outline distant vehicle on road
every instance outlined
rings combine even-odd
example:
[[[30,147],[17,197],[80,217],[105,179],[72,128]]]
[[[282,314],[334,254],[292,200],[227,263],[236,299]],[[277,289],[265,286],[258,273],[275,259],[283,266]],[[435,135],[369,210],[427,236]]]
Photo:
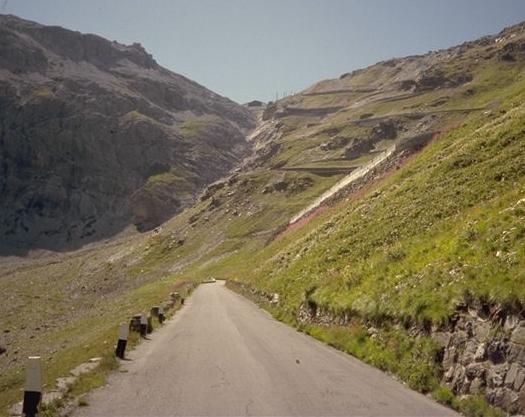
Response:
[[[215,283],[216,281],[216,279],[212,277],[209,278],[204,280],[203,279],[202,283]]]

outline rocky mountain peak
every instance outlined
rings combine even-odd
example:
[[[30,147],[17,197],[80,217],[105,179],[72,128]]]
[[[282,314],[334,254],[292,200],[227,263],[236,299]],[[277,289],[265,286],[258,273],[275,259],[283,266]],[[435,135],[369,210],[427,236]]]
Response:
[[[0,16],[0,192],[0,232],[3,236],[0,251],[23,251],[33,248],[65,249],[78,247],[87,242],[110,236],[133,224],[140,230],[147,230],[158,225],[191,203],[200,190],[236,166],[250,150],[244,134],[253,124],[253,116],[249,110],[184,77],[159,66],[150,54],[138,42],[128,46],[91,34],[84,34],[55,26],[46,26],[11,16]]]
[[[10,53],[3,58],[21,72],[32,71],[41,72],[46,69],[45,63],[52,58],[51,54],[77,63],[85,61],[105,71],[121,64],[126,60],[142,68],[148,69],[160,67],[153,58],[139,43],[135,43],[130,46],[107,40],[97,35],[91,34],[84,34],[57,26],[46,26],[36,23],[27,21],[11,15],[0,15],[0,34],[6,45],[2,46]],[[38,57],[38,65],[29,65],[23,60],[19,60],[24,57],[16,53],[19,47],[26,43],[30,44],[32,50]]]

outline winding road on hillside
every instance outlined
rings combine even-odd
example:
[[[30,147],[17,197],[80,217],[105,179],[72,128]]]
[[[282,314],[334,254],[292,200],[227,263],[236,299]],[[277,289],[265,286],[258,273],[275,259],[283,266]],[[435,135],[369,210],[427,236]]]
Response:
[[[131,361],[124,361],[120,372],[111,376],[108,385],[95,391],[87,397],[88,407],[77,408],[75,416],[262,416],[356,415],[361,416],[456,416],[454,412],[411,390],[378,370],[321,343],[277,321],[249,301],[226,288],[222,282],[200,285],[181,312],[129,354]]]
[[[317,198],[309,205],[290,219],[289,224],[292,224],[296,222],[306,215],[310,213],[323,204],[323,203],[349,185],[353,182],[361,178],[385,161],[392,155],[393,155],[396,149],[395,144],[383,151],[370,162],[356,169],[335,184],[327,190],[320,196]]]

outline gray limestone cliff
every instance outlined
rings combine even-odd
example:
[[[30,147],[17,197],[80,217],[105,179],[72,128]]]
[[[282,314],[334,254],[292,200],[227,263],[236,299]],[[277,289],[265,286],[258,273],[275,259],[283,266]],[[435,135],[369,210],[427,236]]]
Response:
[[[60,250],[78,247],[88,242],[111,236],[133,224],[141,231],[155,227],[191,203],[201,190],[236,166],[250,151],[244,135],[253,125],[253,117],[248,110],[186,78],[162,67],[138,44],[127,46],[97,36],[39,24],[0,14],[0,237],[0,254],[21,253],[34,248]]]

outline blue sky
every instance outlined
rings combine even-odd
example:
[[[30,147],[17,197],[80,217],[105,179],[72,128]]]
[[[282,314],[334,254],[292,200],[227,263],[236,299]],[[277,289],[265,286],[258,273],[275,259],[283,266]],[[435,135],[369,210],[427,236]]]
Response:
[[[140,41],[160,64],[176,72],[181,73],[215,91],[242,103],[252,99],[271,100],[279,93],[302,90],[317,81],[357,69],[391,57],[422,53],[435,49],[447,47],[493,33],[525,19],[525,1],[519,0],[240,0],[0,0],[0,11],[43,23],[58,25],[83,32],[93,33],[127,44]]]

